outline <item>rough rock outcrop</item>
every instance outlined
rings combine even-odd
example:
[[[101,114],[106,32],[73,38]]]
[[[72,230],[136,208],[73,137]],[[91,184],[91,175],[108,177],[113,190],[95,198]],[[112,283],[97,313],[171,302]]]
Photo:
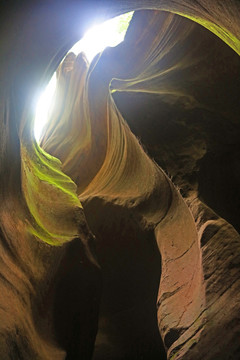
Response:
[[[156,329],[157,320],[168,359],[237,359],[240,353],[239,342],[240,325],[239,312],[239,235],[232,225],[239,229],[238,216],[239,202],[233,198],[239,196],[239,174],[234,172],[239,152],[238,136],[239,92],[239,2],[234,0],[202,2],[177,1],[125,2],[81,3],[30,5],[25,1],[26,13],[18,7],[6,8],[6,17],[1,21],[2,33],[9,35],[1,40],[1,49],[6,56],[1,61],[2,82],[1,93],[1,192],[0,219],[1,223],[0,336],[1,359],[88,359],[92,357],[97,329],[101,288],[103,292],[98,335],[94,355],[94,359],[153,359],[165,356]],[[51,125],[47,128],[41,144],[45,151],[38,146],[33,137],[33,110],[37,87],[47,79],[76,38],[77,10],[82,19],[82,32],[86,26],[88,17],[99,9],[107,17],[130,9],[155,9],[135,12],[124,43],[97,56],[89,67],[81,53],[77,58],[69,54],[58,69],[58,90],[51,116]],[[144,268],[131,265],[137,259],[146,265],[148,280],[153,273],[153,282],[150,287],[147,281],[139,282],[134,291],[126,286],[128,280],[118,275],[129,273],[134,284]],[[214,179],[212,168],[221,169],[221,155],[232,164],[233,176],[224,173],[223,179]],[[223,206],[228,193],[234,205]],[[137,335],[131,337],[132,350],[126,335],[136,331]],[[135,324],[135,328],[126,331],[130,318]],[[161,257],[161,265],[154,238],[154,234]],[[161,268],[160,290],[156,295]],[[6,19],[10,13],[12,23],[11,27]],[[110,292],[118,292],[120,296],[114,297]],[[154,298],[157,305],[157,315],[154,308]],[[152,329],[152,336],[145,336]]]

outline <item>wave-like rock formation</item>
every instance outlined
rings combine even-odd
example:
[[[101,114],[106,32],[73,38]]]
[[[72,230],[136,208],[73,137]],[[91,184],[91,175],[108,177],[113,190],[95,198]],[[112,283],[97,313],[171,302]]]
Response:
[[[240,331],[240,291],[239,182],[239,150],[240,31],[239,2],[234,0],[218,1],[109,1],[99,2],[53,2],[4,6],[5,14],[1,21],[1,57],[0,170],[0,356],[2,360],[31,359],[123,359],[238,359],[240,355],[239,339]],[[107,48],[89,64],[84,55],[69,53],[61,60],[76,39],[79,26],[83,34],[87,25],[97,17],[107,18],[131,10],[135,11],[123,43],[114,48]],[[40,88],[44,84],[57,68],[57,88],[47,124],[39,146],[33,136],[34,105]]]

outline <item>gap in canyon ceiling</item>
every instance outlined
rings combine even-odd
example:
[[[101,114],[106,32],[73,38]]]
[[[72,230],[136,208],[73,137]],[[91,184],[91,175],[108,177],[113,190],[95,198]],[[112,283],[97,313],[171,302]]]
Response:
[[[240,228],[240,125],[239,121],[240,67],[240,3],[234,0],[218,1],[146,1],[57,1],[29,4],[23,0],[26,7],[11,8],[0,24],[2,58],[0,79],[4,85],[0,91],[0,359],[13,360],[230,360],[240,359],[240,238],[237,232]],[[40,102],[34,125],[33,110],[37,91],[56,70]],[[114,32],[106,24],[112,24],[121,34],[117,45],[101,43]],[[105,25],[97,27],[97,33],[86,31],[88,23],[112,17]],[[89,46],[91,38],[97,43],[96,55]],[[80,27],[83,38],[77,43]],[[36,122],[48,118],[44,126]]]

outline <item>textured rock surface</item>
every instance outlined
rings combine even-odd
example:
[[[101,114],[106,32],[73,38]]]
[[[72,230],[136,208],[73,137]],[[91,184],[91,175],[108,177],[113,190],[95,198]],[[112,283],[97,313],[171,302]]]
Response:
[[[239,173],[238,166],[232,166],[237,162],[238,156],[239,131],[238,114],[238,97],[234,95],[239,92],[239,58],[216,38],[206,33],[208,46],[212,50],[207,52],[208,61],[198,65],[198,74],[202,73],[206,79],[215,79],[201,84],[202,88],[200,94],[201,102],[189,108],[184,98],[162,95],[119,93],[114,94],[115,100],[134,133],[139,137],[150,155],[162,166],[175,183],[186,200],[194,215],[202,247],[203,267],[206,290],[206,310],[203,314],[206,322],[200,336],[196,333],[195,324],[189,329],[192,333],[191,338],[176,354],[174,348],[178,348],[177,341],[184,329],[172,329],[166,338],[169,349],[169,357],[189,359],[196,358],[223,359],[238,358],[239,348],[239,268],[239,235],[230,224],[223,220],[199,200],[199,196],[217,212],[229,220],[235,228],[239,229],[239,194],[238,185]],[[230,297],[233,299],[231,309],[223,303]],[[231,326],[230,324],[234,324],[230,335],[223,338]],[[208,104],[216,104],[206,109],[204,105],[205,99]],[[205,32],[199,29],[202,33],[199,39],[203,40]],[[201,53],[201,47],[203,43],[197,42]],[[191,255],[192,267],[196,265]],[[209,351],[213,342],[215,349]],[[192,349],[185,353],[185,347]],[[202,344],[200,350],[196,344]],[[218,101],[225,103],[217,105]],[[221,106],[226,107],[222,112]]]
[[[5,14],[1,21],[1,56],[0,181],[0,351],[1,359],[90,359],[94,350],[93,359],[158,359],[165,356],[157,328],[158,323],[168,359],[236,359],[240,358],[239,233],[239,141],[239,92],[240,88],[239,33],[239,1],[209,1],[130,1],[119,3],[108,1],[94,3],[54,2],[40,6],[24,2],[21,8],[4,6]],[[74,74],[69,94],[83,94],[83,98],[65,98],[61,129],[53,124],[45,140],[46,150],[62,160],[65,173],[60,170],[60,163],[40,150],[32,138],[33,109],[37,92],[77,38],[77,28],[83,33],[96,14],[105,18],[137,7],[171,11],[184,16],[148,11],[138,11],[131,23],[125,43],[114,49],[107,49],[88,71],[81,56],[71,60],[79,77]],[[102,294],[98,335],[95,343],[101,288]],[[79,117],[81,122],[80,138],[71,138],[80,134],[75,129]],[[108,87],[113,77],[111,88],[118,90],[111,99]],[[144,145],[145,153],[127,125]],[[83,203],[87,219],[76,195],[76,190]],[[66,128],[66,120],[71,122],[73,129]],[[101,277],[95,253],[102,268]],[[92,236],[87,223],[97,237]],[[157,294],[161,269],[160,290]],[[203,27],[185,18],[195,20]],[[161,264],[157,244],[162,258]]]

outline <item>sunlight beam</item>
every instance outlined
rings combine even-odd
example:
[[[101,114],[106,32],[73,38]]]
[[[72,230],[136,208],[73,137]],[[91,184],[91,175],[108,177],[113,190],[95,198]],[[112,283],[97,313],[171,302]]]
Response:
[[[128,26],[134,12],[130,12],[111,19],[99,25],[95,26],[88,31],[86,33],[81,40],[74,45],[69,51],[75,53],[77,56],[80,52],[84,52],[89,62],[91,62],[94,57],[97,53],[102,52],[107,46],[113,47],[117,45],[124,40],[124,39]],[[36,112],[34,130],[35,138],[38,143],[43,129],[46,123],[48,118],[48,114],[53,96],[55,91],[56,85],[56,75],[55,72],[49,83],[41,95],[38,101],[36,108]]]

